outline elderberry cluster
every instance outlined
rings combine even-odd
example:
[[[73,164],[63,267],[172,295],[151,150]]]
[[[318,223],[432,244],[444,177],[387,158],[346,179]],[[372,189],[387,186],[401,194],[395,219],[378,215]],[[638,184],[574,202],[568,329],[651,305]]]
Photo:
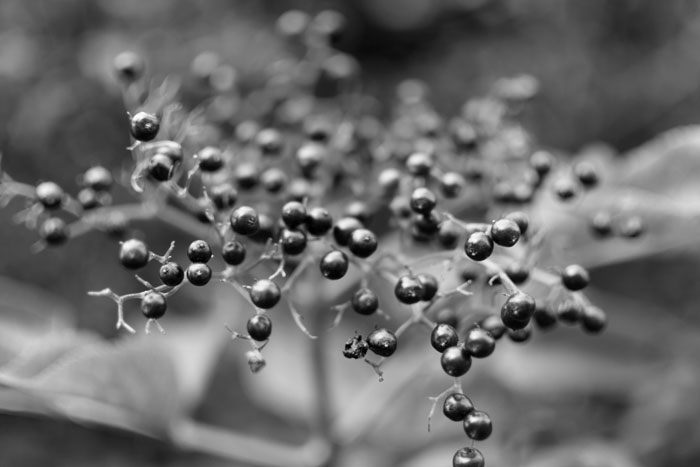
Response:
[[[129,113],[123,125],[131,137],[132,172],[128,182],[116,187],[119,177],[104,167],[93,167],[80,176],[81,186],[74,199],[53,182],[25,185],[3,174],[0,198],[24,197],[28,205],[18,218],[39,235],[38,247],[57,246],[95,229],[120,237],[118,259],[127,270],[137,271],[156,261],[160,285],[136,276],[145,290],[120,296],[108,288],[90,294],[109,298],[117,304],[117,327],[135,332],[124,318],[124,302],[138,300],[148,328],[166,317],[168,300],[185,285],[204,287],[213,280],[228,283],[249,302],[253,311],[243,332],[229,329],[233,337],[247,340],[253,348],[245,354],[254,373],[266,365],[262,352],[272,335],[273,309],[284,301],[302,332],[314,337],[304,323],[305,312],[291,295],[296,283],[307,280],[345,281],[351,298],[321,305],[336,312],[338,323],[347,309],[367,318],[366,338],[357,331],[340,350],[346,358],[366,361],[382,380],[382,362],[400,352],[403,334],[413,326],[424,327],[443,370],[454,382],[444,394],[443,412],[449,420],[462,422],[467,437],[476,442],[488,438],[493,428],[488,413],[476,409],[461,388],[461,378],[468,373],[474,360],[490,357],[503,335],[518,343],[531,339],[534,327],[547,330],[559,323],[581,326],[588,333],[603,331],[607,316],[581,293],[591,280],[586,269],[574,263],[559,270],[538,266],[539,253],[549,239],[546,227],[533,221],[540,198],[558,199],[562,209],[575,209],[574,198],[583,196],[601,182],[599,169],[589,161],[570,162],[541,147],[518,121],[518,115],[537,91],[534,77],[520,76],[499,82],[487,96],[468,98],[460,114],[450,117],[441,116],[430,104],[427,87],[416,79],[400,82],[388,119],[381,116],[374,99],[361,93],[358,62],[334,48],[346,22],[340,13],[326,11],[313,16],[298,11],[285,13],[278,21],[279,32],[290,43],[290,57],[275,63],[246,90],[229,77],[233,68],[211,51],[196,57],[185,80],[202,99],[197,111],[186,108],[177,92],[149,88],[144,58],[129,51],[113,60]],[[196,238],[186,250],[188,265],[173,260],[174,244],[162,256],[151,251],[144,240],[131,236],[130,223],[157,218],[179,227]],[[643,234],[643,220],[633,213],[598,213],[591,220],[591,235],[633,238]],[[465,447],[454,455],[453,466],[484,466],[484,457],[476,447]],[[135,203],[115,206],[109,191],[117,188],[132,193]],[[537,283],[549,292],[535,297],[529,285]],[[393,303],[379,302],[384,290],[393,291]],[[387,318],[405,320],[397,327],[387,327]],[[303,309],[319,305],[305,302]]]

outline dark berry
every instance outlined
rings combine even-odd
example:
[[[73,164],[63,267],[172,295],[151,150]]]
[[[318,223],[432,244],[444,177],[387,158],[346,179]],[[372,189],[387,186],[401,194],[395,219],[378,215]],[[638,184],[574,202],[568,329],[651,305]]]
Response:
[[[187,267],[186,272],[186,276],[188,280],[192,285],[197,286],[203,286],[207,284],[211,280],[212,274],[212,270],[207,264],[203,263],[192,263]]]
[[[521,263],[511,263],[505,268],[505,272],[510,279],[517,285],[523,284],[529,279],[530,271],[526,266]]]
[[[306,249],[307,241],[306,233],[301,230],[283,228],[281,233],[280,240],[282,250],[285,254],[292,255],[297,255],[302,253]]]
[[[265,190],[269,193],[279,193],[287,184],[287,176],[284,171],[276,167],[271,167],[263,172],[260,177],[260,182]]]
[[[455,328],[449,324],[442,323],[436,325],[431,332],[430,339],[431,346],[438,352],[444,352],[447,348],[455,346],[458,344],[459,337]]]
[[[259,314],[250,318],[247,322],[247,331],[249,335],[253,340],[261,342],[266,340],[270,337],[272,329],[272,323],[269,317],[263,314]]]
[[[171,158],[163,154],[157,153],[149,158],[146,170],[147,170],[149,176],[154,180],[161,182],[167,181],[172,178],[175,167]]]
[[[561,275],[562,284],[570,291],[578,291],[584,289],[588,284],[590,280],[590,276],[586,269],[581,266],[573,263],[565,268]]]
[[[461,174],[454,172],[445,172],[440,179],[440,188],[444,197],[449,199],[458,197],[461,193],[466,185],[466,182],[464,178]]]
[[[418,232],[424,235],[431,236],[439,232],[440,228],[441,221],[439,216],[434,210],[426,215],[417,215],[412,218],[412,224],[414,229]]]
[[[507,329],[500,318],[496,315],[489,315],[478,322],[480,328],[488,332],[492,335],[494,339],[498,340],[506,333]]]
[[[152,114],[145,112],[139,112],[131,117],[130,126],[130,130],[131,134],[136,140],[144,142],[153,140],[157,135],[160,127],[160,123],[158,117]]]
[[[423,294],[421,300],[424,301],[429,301],[433,299],[437,293],[439,286],[437,278],[433,275],[428,273],[420,273],[415,276],[421,284],[423,288]]]
[[[237,166],[234,173],[234,179],[239,189],[243,191],[249,191],[257,187],[260,182],[260,175],[258,167],[252,163],[242,163]]]
[[[381,329],[377,329],[370,333],[367,338],[367,342],[370,350],[374,353],[382,357],[389,357],[395,353],[397,346],[397,337],[390,331],[381,327]]]
[[[394,291],[396,297],[401,303],[408,304],[413,304],[417,303],[423,299],[424,292],[424,288],[422,283],[417,276],[409,275],[404,275],[399,278],[396,284]]]
[[[341,251],[334,250],[324,255],[320,262],[320,270],[322,275],[326,278],[332,280],[338,280],[346,275],[349,265],[348,257]]]
[[[296,160],[304,176],[308,177],[312,176],[315,171],[318,167],[327,157],[327,150],[325,146],[321,144],[313,142],[309,142],[301,146],[296,153]]]
[[[244,245],[240,242],[236,241],[229,241],[223,245],[222,250],[222,257],[224,261],[228,264],[233,266],[237,266],[241,264],[245,260],[246,256],[246,249]]]
[[[430,213],[435,207],[437,203],[437,198],[433,192],[427,188],[423,187],[419,187],[414,190],[410,198],[410,208],[416,213],[425,215]]]
[[[401,173],[399,170],[392,168],[383,169],[378,176],[378,183],[382,195],[386,198],[393,197],[399,189],[401,181]]]
[[[364,224],[369,221],[371,215],[369,206],[365,203],[361,201],[356,200],[349,203],[345,208],[343,217],[353,217],[357,219]]]
[[[287,200],[295,200],[301,202],[310,197],[313,191],[313,188],[310,183],[306,180],[302,178],[294,178],[289,182],[287,189]]]
[[[82,183],[87,187],[97,191],[106,191],[110,189],[113,183],[113,178],[111,172],[105,168],[100,166],[90,167],[82,176]]]
[[[142,298],[140,306],[142,312],[145,317],[149,319],[159,319],[163,317],[167,309],[167,303],[163,294],[153,291],[149,292]]]
[[[365,288],[361,288],[355,292],[351,300],[351,304],[354,311],[362,315],[370,315],[376,312],[379,305],[379,301],[377,296],[371,289]]]
[[[302,203],[295,201],[288,201],[282,208],[281,217],[283,221],[288,227],[293,229],[299,226],[305,222],[307,214],[306,207]]]
[[[506,247],[511,247],[515,245],[519,239],[521,234],[518,224],[515,221],[505,218],[494,221],[491,227],[491,237],[494,243]]]
[[[347,358],[351,359],[355,359],[364,358],[369,348],[368,344],[360,335],[356,335],[346,341],[343,351],[343,355]]]
[[[489,416],[486,412],[478,410],[472,410],[465,418],[463,422],[464,431],[471,440],[481,441],[486,439],[492,434],[492,423]]]
[[[283,150],[283,139],[281,134],[277,129],[267,128],[258,132],[255,138],[256,143],[264,155],[277,155]]]
[[[437,234],[437,240],[440,245],[445,249],[453,249],[457,247],[462,237],[462,230],[458,226],[451,222],[441,222],[439,230]]]
[[[550,172],[554,164],[554,156],[550,153],[546,151],[537,151],[531,155],[530,160],[530,165],[540,176],[544,176]]]
[[[475,232],[470,235],[467,240],[464,247],[465,252],[469,258],[475,261],[482,261],[488,258],[492,254],[494,246],[492,239],[486,234],[482,232]]]
[[[535,310],[536,306],[535,300],[529,295],[523,292],[517,292],[508,297],[501,309],[501,318],[504,325],[511,329],[522,329],[528,324]]]
[[[527,233],[529,226],[529,216],[525,213],[521,211],[515,211],[506,215],[505,218],[514,222],[517,224],[521,235],[525,235]]]
[[[479,327],[475,327],[468,332],[463,345],[464,349],[473,357],[478,358],[485,358],[492,354],[495,348],[496,341],[492,335],[487,331]]]
[[[560,303],[557,309],[557,316],[559,321],[565,324],[573,325],[578,323],[585,308],[576,300],[569,299]]]
[[[189,246],[187,252],[187,256],[190,261],[196,263],[206,263],[212,258],[213,254],[212,250],[210,246],[206,241],[202,240],[194,240]]]
[[[471,357],[467,354],[465,354],[459,346],[452,346],[444,350],[441,357],[441,364],[442,368],[447,375],[454,377],[458,377],[467,373],[471,366]]]
[[[446,397],[443,404],[443,414],[449,419],[456,422],[465,420],[464,419],[474,408],[472,401],[466,396],[460,393],[453,393]]]
[[[311,235],[318,236],[324,235],[333,227],[333,221],[331,216],[325,208],[319,207],[315,207],[308,210],[305,221],[307,230]]]
[[[180,265],[174,262],[169,262],[162,265],[159,270],[159,276],[163,284],[169,286],[176,286],[182,283],[185,275],[184,271]]]
[[[563,201],[567,201],[573,199],[578,193],[578,188],[574,180],[567,177],[561,177],[554,181],[553,188],[554,192],[559,199]]]
[[[538,328],[544,330],[549,329],[555,326],[557,322],[557,315],[554,310],[550,307],[542,306],[538,305],[534,313],[533,317],[534,321]]]
[[[516,343],[523,343],[529,340],[532,336],[532,326],[527,325],[525,328],[514,330],[516,329],[508,329],[508,336],[510,340]]]
[[[251,240],[260,244],[265,244],[269,239],[273,239],[277,237],[278,225],[276,219],[271,216],[261,212],[258,217],[258,230],[253,234],[248,237]]]
[[[208,195],[218,210],[226,210],[234,206],[238,199],[238,192],[232,184],[228,183],[222,183],[210,187],[208,190]]]
[[[378,245],[376,237],[373,232],[363,228],[360,228],[353,231],[350,236],[348,243],[349,250],[356,256],[362,258],[366,258],[372,255],[376,250]]]
[[[588,306],[584,307],[580,320],[582,328],[589,333],[596,334],[604,330],[607,324],[607,318],[605,312],[596,306]]]
[[[590,221],[590,226],[591,230],[595,236],[600,237],[607,237],[611,235],[613,230],[613,224],[612,217],[609,212],[605,211],[600,211],[595,213],[592,217]]]
[[[257,211],[251,207],[247,206],[241,206],[233,211],[230,216],[230,223],[232,228],[235,233],[248,236],[256,233],[260,227],[259,217]]]
[[[641,236],[644,232],[644,224],[641,218],[637,216],[632,216],[620,222],[619,228],[619,232],[622,237],[631,238],[637,238]]]
[[[66,224],[62,219],[55,217],[44,220],[39,227],[39,235],[48,245],[57,246],[65,243],[68,238],[68,229]]]
[[[418,152],[410,155],[406,161],[406,167],[409,173],[414,176],[425,177],[429,175],[433,167],[434,163],[433,159],[428,153]]]
[[[472,447],[464,447],[457,451],[453,457],[453,467],[485,467],[485,462],[483,454],[477,449]]]
[[[219,170],[223,167],[224,163],[222,152],[220,149],[212,146],[207,146],[199,151],[196,155],[199,167],[204,172],[215,172]]]
[[[514,189],[511,183],[506,181],[502,181],[497,183],[493,186],[492,193],[495,202],[500,203],[509,203],[514,201],[515,199]]]
[[[113,67],[118,78],[126,83],[130,83],[139,79],[143,76],[145,69],[145,63],[142,57],[137,53],[130,51],[124,51],[115,56],[113,60]]]
[[[268,309],[274,307],[279,301],[281,297],[281,292],[279,286],[271,280],[265,279],[259,279],[249,288],[249,295],[252,302],[257,308]]]
[[[363,224],[357,219],[353,217],[343,217],[336,222],[333,228],[333,235],[337,244],[341,246],[348,246],[349,241],[352,234],[355,230],[363,228]]]
[[[436,323],[441,324],[446,324],[451,326],[456,329],[459,325],[459,316],[453,308],[445,307],[438,310],[435,315],[434,319]]]
[[[101,205],[101,199],[97,192],[91,188],[83,188],[78,192],[77,199],[83,209],[88,210],[95,209]]]
[[[328,121],[320,118],[316,118],[312,119],[308,119],[304,125],[304,131],[306,135],[310,140],[322,143],[327,143],[330,139],[334,129]]]
[[[53,182],[42,182],[36,186],[35,195],[38,201],[47,209],[58,209],[63,203],[65,196],[63,189],[60,186]]]
[[[129,269],[138,269],[144,267],[148,262],[150,258],[150,253],[145,243],[136,239],[131,239],[123,242],[120,247],[119,258],[122,265]]]
[[[584,187],[589,188],[595,187],[600,182],[598,171],[595,166],[591,163],[586,161],[582,161],[577,163],[573,166],[573,171],[575,176]]]

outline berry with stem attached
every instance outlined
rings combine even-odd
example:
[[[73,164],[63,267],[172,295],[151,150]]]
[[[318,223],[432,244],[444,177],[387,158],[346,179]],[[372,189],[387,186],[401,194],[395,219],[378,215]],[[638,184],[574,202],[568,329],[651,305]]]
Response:
[[[435,207],[437,203],[437,197],[430,189],[423,187],[418,187],[412,192],[410,199],[410,206],[414,213],[426,215],[430,213]]]
[[[130,239],[123,242],[120,247],[119,256],[119,260],[123,266],[129,269],[138,269],[144,267],[148,262],[150,258],[150,254],[147,246],[143,241],[136,239]]]
[[[270,337],[272,329],[272,322],[269,317],[264,314],[259,314],[250,318],[247,322],[247,331],[250,337],[254,340],[260,342],[267,340]]]
[[[430,339],[431,346],[437,351],[442,353],[448,348],[458,345],[459,337],[457,331],[451,324],[441,323],[435,326],[431,332]]]
[[[486,439],[492,434],[492,422],[489,416],[486,412],[479,410],[472,410],[464,419],[463,424],[464,430],[468,437],[476,441],[481,441]]]
[[[257,211],[251,207],[247,206],[241,206],[233,211],[230,216],[230,223],[234,232],[241,235],[249,236],[254,234],[260,229],[260,220]]]
[[[171,287],[176,286],[182,283],[184,279],[185,275],[184,271],[181,266],[177,263],[173,262],[168,262],[159,267],[159,276],[163,284]]]
[[[536,306],[535,300],[529,295],[523,292],[517,292],[508,297],[501,309],[501,318],[505,326],[511,329],[515,330],[524,328],[529,322],[535,310]]]
[[[246,249],[243,243],[236,241],[229,241],[224,244],[222,248],[222,257],[226,264],[233,266],[237,266],[243,263],[246,257]]]
[[[471,400],[465,395],[461,393],[453,393],[446,397],[443,404],[443,414],[449,419],[456,422],[463,421],[468,414],[474,410],[474,406]]]
[[[146,142],[155,139],[160,129],[160,121],[156,115],[141,111],[132,116],[130,122],[130,134],[138,141]]]
[[[356,256],[362,258],[366,258],[372,255],[376,251],[378,244],[377,239],[373,232],[367,229],[359,228],[352,232],[348,241],[348,249]]]
[[[458,450],[453,457],[453,467],[485,467],[485,462],[483,454],[477,449],[472,447],[465,447]]]
[[[249,288],[249,295],[252,303],[257,307],[263,309],[269,309],[275,306],[279,301],[281,297],[281,291],[278,285],[273,281],[266,279],[259,279]]]
[[[404,275],[399,278],[394,289],[395,295],[400,302],[408,305],[417,303],[423,299],[424,293],[424,288],[422,283],[417,276],[409,275]]]
[[[338,280],[345,276],[348,270],[349,264],[347,256],[341,251],[334,250],[324,255],[321,260],[319,265],[321,273],[325,278],[332,280]]]
[[[370,350],[374,353],[382,357],[388,357],[394,354],[397,348],[397,338],[392,332],[384,328],[380,328],[371,332],[367,338],[367,342]]]
[[[467,373],[471,366],[471,357],[463,351],[461,347],[455,345],[444,350],[441,356],[441,365],[444,372],[448,375],[454,377],[458,377]]]
[[[144,296],[141,301],[140,307],[143,314],[146,318],[156,320],[163,317],[167,309],[167,303],[164,295],[158,292],[151,291]]]
[[[506,247],[512,247],[517,243],[520,237],[521,233],[520,229],[517,223],[510,219],[505,218],[494,221],[491,227],[491,237],[494,243]]]
[[[209,283],[211,279],[212,275],[212,270],[207,264],[203,263],[192,263],[187,267],[186,272],[186,276],[188,280],[192,285],[197,286],[203,286]]]
[[[428,273],[420,273],[415,276],[421,284],[423,289],[423,293],[421,299],[423,301],[429,301],[433,299],[437,293],[439,286],[437,278],[433,275]]]
[[[496,340],[489,332],[479,327],[475,327],[470,330],[467,335],[463,345],[464,350],[470,355],[475,358],[485,358],[492,354],[495,348]]]
[[[206,263],[212,258],[213,254],[210,244],[203,240],[194,240],[189,246],[187,252],[187,256],[190,261],[194,263]]]
[[[583,289],[588,285],[590,278],[588,271],[580,265],[572,264],[565,268],[561,275],[562,284],[570,291],[578,291]]]
[[[494,246],[493,241],[486,233],[480,232],[475,232],[470,235],[465,244],[464,247],[465,252],[469,258],[475,261],[482,261],[488,258],[492,254]]]
[[[370,315],[376,312],[379,306],[379,301],[377,296],[370,288],[361,288],[354,293],[351,301],[351,305],[354,311],[362,315]]]

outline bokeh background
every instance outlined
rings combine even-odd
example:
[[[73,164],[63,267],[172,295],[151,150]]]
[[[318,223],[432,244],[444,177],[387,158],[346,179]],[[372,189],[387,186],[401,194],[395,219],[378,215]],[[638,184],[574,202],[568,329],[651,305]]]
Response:
[[[271,62],[291,52],[274,31],[275,18],[290,7],[312,12],[334,7],[347,15],[347,30],[338,47],[355,56],[361,65],[364,89],[388,107],[396,84],[409,77],[425,80],[436,108],[447,115],[457,114],[466,98],[486,92],[497,78],[528,72],[540,81],[541,91],[522,118],[540,144],[573,154],[592,142],[604,142],[623,154],[671,128],[696,123],[700,118],[700,2],[688,0],[361,0],[350,1],[164,0],[64,0],[46,1],[2,0],[0,7],[0,142],[3,169],[27,183],[51,179],[66,187],[76,187],[76,175],[97,162],[117,171],[129,165],[125,110],[110,65],[115,54],[126,49],[142,52],[155,82],[173,74],[187,75],[192,59],[204,51],[213,51],[236,70],[235,78],[242,87],[255,85]],[[531,350],[512,347],[494,368],[477,374],[472,393],[495,412],[499,436],[484,445],[489,465],[576,466],[696,466],[700,461],[699,345],[697,258],[688,248],[594,269],[594,298],[611,307],[612,333],[592,343],[568,331]],[[70,323],[110,339],[115,337],[111,304],[87,297],[85,291],[106,286],[129,291],[135,284],[116,262],[114,241],[93,234],[63,249],[28,254],[36,239],[12,222],[12,209],[0,210],[0,275],[51,293],[43,313],[51,314],[59,303]],[[80,426],[61,420],[0,416],[0,466],[231,465],[221,459],[183,452],[170,445],[126,433]],[[199,420],[292,440],[303,439],[302,416],[276,407],[263,407],[250,394],[250,387],[277,387],[283,378],[299,378],[273,363],[259,382],[252,383],[240,359],[241,347],[227,346],[200,401],[192,407]],[[406,429],[400,415],[441,390],[438,384],[426,387],[406,382],[406,396],[385,410],[398,417],[391,440],[398,449],[388,452],[369,438],[345,461],[347,465],[447,465],[460,440],[445,424],[427,441]],[[187,241],[186,237],[161,225],[142,225],[155,250],[164,250],[170,239]],[[195,293],[177,298],[182,315],[191,316],[207,304]],[[422,434],[428,403],[407,418]],[[402,436],[421,447],[400,454]],[[8,281],[4,294],[19,290]],[[551,361],[551,348],[557,349],[557,361]]]

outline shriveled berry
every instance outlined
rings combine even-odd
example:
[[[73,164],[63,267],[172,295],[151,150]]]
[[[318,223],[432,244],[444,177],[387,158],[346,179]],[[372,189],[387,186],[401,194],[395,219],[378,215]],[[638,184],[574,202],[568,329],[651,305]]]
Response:
[[[479,358],[485,358],[492,354],[495,348],[496,341],[492,335],[487,331],[479,327],[475,327],[470,330],[467,335],[463,347],[472,357]]]
[[[535,310],[536,306],[535,300],[529,295],[523,292],[517,292],[508,297],[501,309],[501,318],[504,325],[511,329],[522,329],[528,324]]]
[[[295,229],[288,229],[286,228],[281,231],[280,240],[282,250],[285,254],[292,255],[297,255],[302,253],[306,249],[307,241],[306,233],[304,231]]]
[[[42,205],[45,209],[58,209],[63,203],[65,196],[63,189],[60,186],[53,182],[47,181],[49,182],[42,182],[36,186],[35,193],[36,198]]]
[[[604,330],[607,324],[607,316],[603,310],[594,306],[586,306],[583,310],[580,321],[582,327],[587,333],[596,334]]]
[[[557,309],[557,316],[559,321],[565,324],[572,325],[578,323],[585,308],[577,301],[572,299],[568,299],[560,303]]]
[[[396,284],[394,291],[396,297],[401,303],[408,304],[414,304],[422,300],[424,295],[424,287],[418,277],[411,275],[404,275],[399,278]]]
[[[333,227],[333,221],[331,216],[325,208],[319,207],[315,207],[308,210],[305,221],[307,230],[311,235],[318,236],[324,235]]]
[[[458,344],[459,337],[456,330],[451,324],[441,323],[435,326],[431,332],[430,339],[431,346],[437,351],[443,353],[447,348],[455,346]]]
[[[259,279],[249,288],[249,295],[252,302],[257,308],[268,309],[274,307],[279,301],[281,297],[281,291],[278,285],[273,281],[266,279]]]
[[[363,340],[361,335],[356,335],[351,338],[347,340],[344,346],[343,354],[346,358],[353,359],[357,359],[364,358],[367,353],[369,346],[367,342]]]
[[[282,208],[281,217],[284,223],[290,228],[296,228],[305,222],[307,214],[306,207],[301,203],[297,201],[288,201]]]
[[[322,275],[326,278],[332,280],[338,280],[346,275],[349,265],[348,257],[341,251],[334,250],[324,255],[320,262],[320,270]]]
[[[123,242],[120,247],[119,258],[122,265],[129,269],[138,269],[144,267],[148,262],[150,258],[150,254],[147,246],[143,241],[136,239],[131,239]]]
[[[430,189],[423,187],[418,187],[412,192],[410,199],[410,208],[416,213],[425,215],[430,213],[435,207],[437,203],[437,197]]]
[[[490,333],[497,341],[499,339],[506,333],[507,329],[500,318],[496,315],[489,315],[478,322],[479,327]]]
[[[237,241],[229,241],[223,245],[222,250],[222,257],[224,261],[228,264],[233,266],[237,266],[241,264],[245,260],[246,256],[246,248],[241,242]]]
[[[492,422],[489,415],[485,412],[480,410],[472,410],[465,418],[463,422],[464,431],[471,440],[481,441],[486,439],[492,434]]]
[[[469,258],[475,261],[482,261],[488,258],[492,254],[494,246],[493,241],[486,233],[480,232],[475,232],[470,235],[467,240],[464,247],[465,252]]]
[[[203,286],[209,283],[211,279],[212,275],[212,270],[207,264],[203,263],[192,263],[187,267],[186,272],[186,276],[188,280],[192,285],[197,286]]]
[[[423,288],[423,294],[421,300],[424,301],[429,301],[433,299],[437,293],[439,286],[437,278],[433,275],[428,273],[420,273],[415,276],[421,284]]]
[[[471,366],[471,357],[467,354],[465,354],[459,346],[452,346],[444,350],[441,357],[441,365],[444,372],[449,376],[456,377],[462,376],[468,372]]]
[[[89,169],[83,174],[82,183],[87,187],[97,191],[107,191],[113,186],[113,178],[111,172],[102,166],[94,166]]]
[[[57,246],[65,243],[68,238],[68,229],[65,221],[57,217],[51,217],[42,222],[39,227],[39,235],[48,245]]]
[[[341,246],[348,246],[352,233],[356,230],[363,228],[363,224],[357,219],[353,217],[343,217],[336,222],[333,228],[333,235],[337,244]]]
[[[149,319],[154,319],[156,320],[162,318],[166,312],[167,308],[167,303],[164,295],[158,292],[152,291],[146,294],[142,299],[140,305],[141,310],[144,316]]]
[[[196,155],[200,170],[204,172],[215,172],[221,169],[224,165],[224,161],[222,151],[218,148],[211,146],[207,146],[200,150]]]
[[[485,462],[483,454],[477,449],[472,447],[464,447],[457,451],[453,457],[453,467],[485,467]]]
[[[241,206],[233,211],[230,216],[230,223],[233,230],[236,233],[247,236],[255,234],[260,229],[260,223],[259,216],[256,210],[248,206]]]
[[[569,290],[574,291],[578,291],[583,289],[588,285],[590,278],[588,271],[580,265],[572,264],[565,268],[561,275],[562,284]]]
[[[494,243],[506,247],[511,247],[515,245],[519,239],[521,234],[518,224],[515,221],[505,218],[494,221],[491,227],[491,237]]]
[[[372,255],[376,251],[378,244],[377,239],[373,232],[364,228],[360,228],[353,231],[350,236],[348,243],[349,250],[356,256],[362,258],[366,258]]]
[[[367,338],[367,342],[370,350],[377,355],[384,357],[388,357],[394,354],[397,348],[397,338],[392,332],[384,328],[380,328],[371,332]]]
[[[267,340],[270,337],[272,329],[272,322],[268,316],[264,314],[257,314],[249,319],[246,326],[249,336],[254,340],[260,342]]]
[[[377,296],[370,288],[361,288],[354,293],[351,301],[351,305],[354,311],[362,315],[370,315],[376,312],[379,305],[379,301]]]
[[[194,240],[189,246],[187,252],[187,256],[190,261],[196,263],[206,263],[212,258],[213,254],[212,250],[210,246],[207,241],[201,240]]]
[[[160,122],[157,116],[146,112],[141,111],[131,117],[130,126],[130,130],[131,134],[136,140],[144,142],[153,140],[157,135],[160,128]]]
[[[461,393],[453,393],[446,397],[443,404],[443,414],[449,419],[456,422],[459,421],[463,421],[464,419],[474,408],[472,401],[465,395]]]
[[[163,284],[169,286],[176,286],[182,283],[184,279],[185,274],[183,269],[178,263],[172,262],[168,262],[159,267],[159,276]]]

